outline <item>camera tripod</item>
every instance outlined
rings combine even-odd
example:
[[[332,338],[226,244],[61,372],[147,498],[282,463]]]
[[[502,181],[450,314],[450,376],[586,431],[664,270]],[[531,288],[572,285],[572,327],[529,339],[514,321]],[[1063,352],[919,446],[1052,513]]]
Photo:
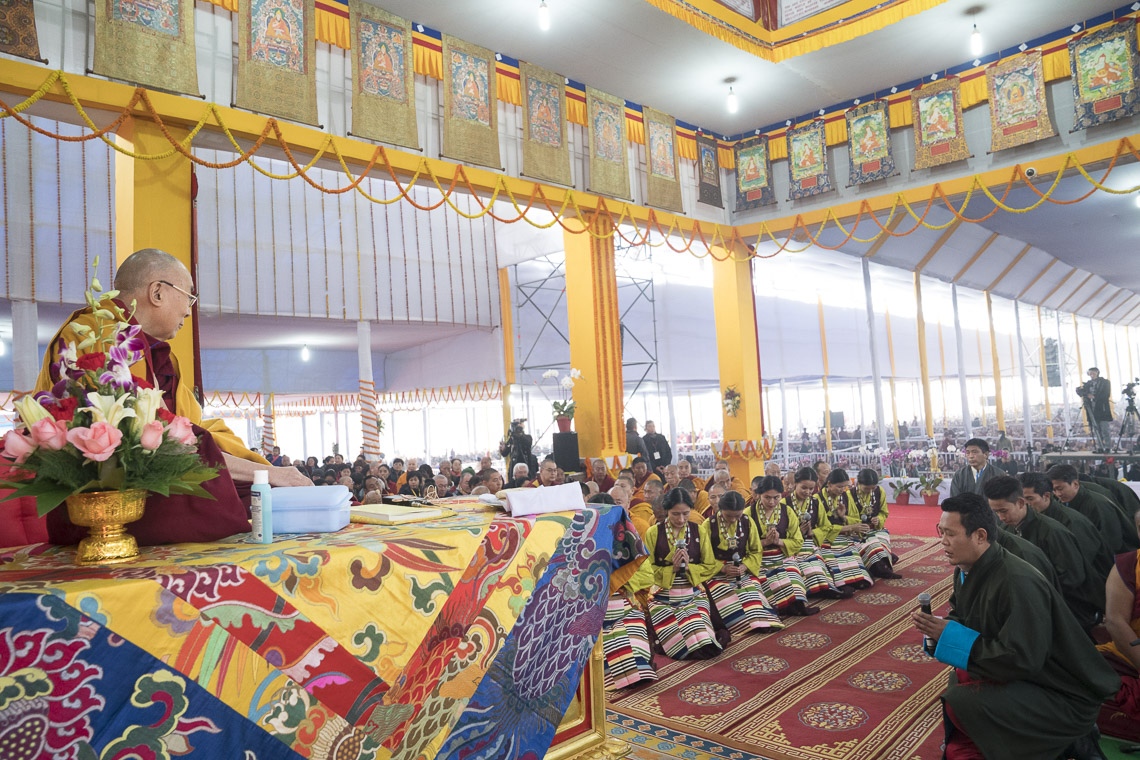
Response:
[[[1140,410],[1138,410],[1135,401],[1135,396],[1130,396],[1127,401],[1127,405],[1121,420],[1121,426],[1118,441],[1118,450],[1134,452],[1135,448],[1134,442],[1127,450],[1125,447],[1125,441],[1134,438],[1140,428]]]

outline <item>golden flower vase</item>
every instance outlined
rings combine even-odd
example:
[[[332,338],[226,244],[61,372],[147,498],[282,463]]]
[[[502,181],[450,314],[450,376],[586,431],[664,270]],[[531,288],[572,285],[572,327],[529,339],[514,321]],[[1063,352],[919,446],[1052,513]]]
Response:
[[[135,489],[120,491],[95,491],[76,494],[66,499],[69,518],[74,525],[89,528],[89,536],[79,542],[76,560],[78,564],[111,564],[125,562],[137,557],[139,552],[136,539],[126,531],[125,525],[142,518],[148,491]]]

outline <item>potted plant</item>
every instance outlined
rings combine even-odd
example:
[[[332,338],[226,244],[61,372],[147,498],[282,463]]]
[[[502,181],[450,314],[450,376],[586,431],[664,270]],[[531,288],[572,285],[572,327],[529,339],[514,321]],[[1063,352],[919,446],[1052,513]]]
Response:
[[[910,503],[910,488],[916,484],[915,482],[905,478],[901,478],[896,480],[888,481],[892,491],[892,501],[893,503],[906,505]]]
[[[940,495],[938,489],[943,480],[942,476],[934,472],[924,474],[919,476],[919,490],[924,502],[925,506],[938,506]]]
[[[86,294],[94,322],[71,324],[81,341],[60,346],[59,381],[51,390],[26,395],[16,402],[17,427],[5,434],[3,455],[11,464],[0,484],[14,491],[4,499],[34,496],[41,517],[66,501],[71,523],[90,528],[90,536],[79,543],[77,562],[120,562],[138,555],[136,539],[124,531],[124,525],[141,518],[147,492],[209,496],[200,484],[217,476],[217,469],[203,465],[197,453],[197,440],[189,419],[169,413],[163,401],[163,391],[132,375],[130,367],[144,357],[145,337],[116,300],[117,291],[103,292],[96,278]]]
[[[558,427],[559,432],[563,433],[570,432],[571,424],[576,408],[575,401],[570,397],[575,381],[583,377],[578,369],[571,368],[565,376],[559,377],[559,370],[551,369],[542,374],[544,379],[556,379],[561,397],[552,403],[552,411],[553,417]]]

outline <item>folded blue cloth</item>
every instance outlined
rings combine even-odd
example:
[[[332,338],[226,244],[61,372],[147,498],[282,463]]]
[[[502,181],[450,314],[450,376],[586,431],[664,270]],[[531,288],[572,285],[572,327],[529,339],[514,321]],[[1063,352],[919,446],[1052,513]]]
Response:
[[[340,509],[348,506],[351,500],[351,493],[347,487],[338,484],[329,486],[304,486],[272,488],[272,503],[274,511],[301,509]]]

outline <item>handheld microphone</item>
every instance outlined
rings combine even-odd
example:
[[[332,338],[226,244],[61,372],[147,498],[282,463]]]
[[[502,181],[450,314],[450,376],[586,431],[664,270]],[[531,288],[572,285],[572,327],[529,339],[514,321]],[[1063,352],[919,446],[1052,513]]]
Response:
[[[683,569],[687,567],[688,558],[687,553],[687,541],[684,537],[677,540],[675,544],[675,550],[679,552],[683,552],[681,567]]]
[[[928,592],[923,592],[918,595],[918,600],[921,612],[932,615],[932,597]],[[922,646],[924,650],[929,656],[933,657],[937,644],[935,640],[924,634]]]

